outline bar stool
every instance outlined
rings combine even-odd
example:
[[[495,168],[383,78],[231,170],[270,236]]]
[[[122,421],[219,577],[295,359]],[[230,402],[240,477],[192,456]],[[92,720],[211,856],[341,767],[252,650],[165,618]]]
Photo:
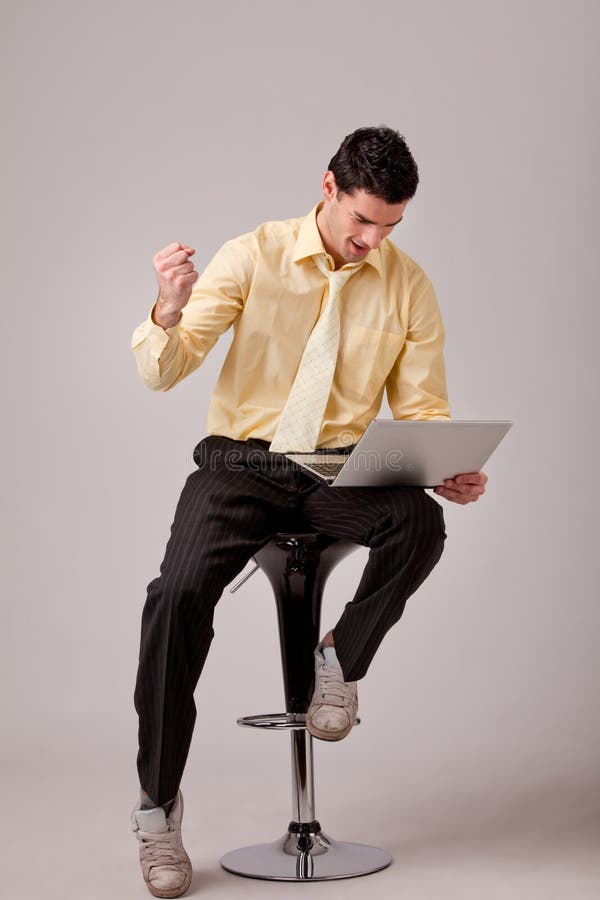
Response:
[[[269,579],[276,597],[286,706],[286,713],[245,716],[237,720],[240,726],[290,731],[292,772],[292,819],[285,834],[277,840],[233,850],[222,857],[221,864],[226,871],[252,878],[283,881],[332,880],[368,874],[387,867],[391,862],[391,856],[385,850],[365,845],[334,840],[323,832],[315,814],[313,752],[312,737],[306,729],[306,714],[314,688],[314,650],[319,641],[322,595],[327,577],[339,562],[359,547],[354,543],[314,533],[278,533],[254,556],[255,570],[260,567]],[[236,591],[252,572],[231,588]]]

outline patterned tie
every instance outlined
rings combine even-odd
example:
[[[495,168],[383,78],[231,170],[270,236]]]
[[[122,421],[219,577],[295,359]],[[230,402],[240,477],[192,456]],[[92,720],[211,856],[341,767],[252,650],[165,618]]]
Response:
[[[327,304],[311,333],[287,401],[279,420],[270,448],[274,452],[312,452],[316,447],[327,403],[330,393],[338,352],[340,333],[340,320],[337,299],[342,287],[348,279],[363,263],[358,264],[344,270],[332,271],[328,268],[326,260],[323,256],[314,256],[314,261],[323,274],[328,278],[329,295]]]

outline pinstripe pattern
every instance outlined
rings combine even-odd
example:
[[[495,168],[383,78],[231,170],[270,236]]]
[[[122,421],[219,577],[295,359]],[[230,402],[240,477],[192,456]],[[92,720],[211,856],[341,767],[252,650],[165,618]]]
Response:
[[[303,516],[313,529],[338,538],[346,538],[370,548],[368,561],[354,596],[347,604],[333,632],[337,655],[347,682],[363,678],[371,661],[385,634],[401,617],[407,599],[427,577],[441,556],[445,537],[442,507],[420,488],[331,488],[324,486],[307,498],[303,506]]]
[[[337,652],[347,681],[362,679],[385,633],[401,616],[407,598],[425,579],[441,555],[445,535],[441,507],[420,488],[328,488],[278,454],[269,454],[263,441],[238,442],[212,435],[199,444],[193,455],[199,468],[188,477],[177,506],[159,577],[150,582],[142,617],[139,664],[134,699],[139,718],[138,771],[141,785],[156,803],[163,804],[176,795],[186,761],[196,716],[193,694],[213,637],[213,611],[225,586],[241,571],[252,555],[278,531],[291,531],[307,527],[370,547],[369,559],[354,598],[347,605],[333,632]]]

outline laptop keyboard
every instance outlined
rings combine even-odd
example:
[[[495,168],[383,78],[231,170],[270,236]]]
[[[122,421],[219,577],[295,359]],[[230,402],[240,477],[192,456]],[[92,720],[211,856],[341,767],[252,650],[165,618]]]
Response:
[[[309,464],[305,464],[309,469],[323,477],[329,478],[333,478],[338,475],[344,464],[345,463],[311,463]]]

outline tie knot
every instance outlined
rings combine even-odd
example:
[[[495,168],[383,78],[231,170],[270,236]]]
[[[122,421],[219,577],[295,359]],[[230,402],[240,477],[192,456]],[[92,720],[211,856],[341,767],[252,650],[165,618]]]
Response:
[[[329,270],[326,259],[323,255],[313,257],[317,266],[320,270],[328,279],[330,287],[330,294],[338,293],[349,277],[355,273],[362,263],[356,264],[351,267],[337,270]]]

